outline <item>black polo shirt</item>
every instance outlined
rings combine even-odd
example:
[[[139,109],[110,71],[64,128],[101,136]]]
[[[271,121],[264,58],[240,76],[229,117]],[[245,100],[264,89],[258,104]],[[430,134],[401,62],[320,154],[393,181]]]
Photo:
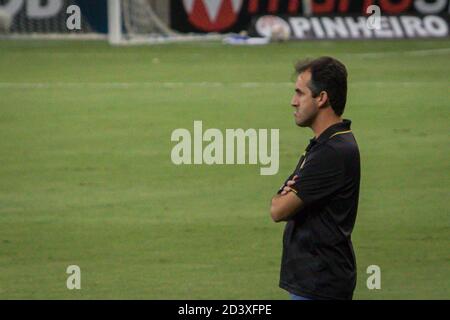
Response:
[[[357,143],[350,129],[351,121],[345,120],[328,128],[317,138],[312,139],[295,170],[285,183],[295,175],[299,176],[298,182],[292,186],[305,205],[286,223],[283,239],[283,250],[280,277],[280,287],[294,294],[319,299],[351,299],[356,283],[356,262],[351,239],[351,235],[355,222],[358,205],[360,178],[360,158]]]

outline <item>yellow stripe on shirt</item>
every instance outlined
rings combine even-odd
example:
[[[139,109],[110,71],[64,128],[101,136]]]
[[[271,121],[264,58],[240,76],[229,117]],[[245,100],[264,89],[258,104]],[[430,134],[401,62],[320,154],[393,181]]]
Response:
[[[349,130],[345,131],[337,132],[330,136],[330,139],[335,136],[338,135],[352,132],[352,130]]]

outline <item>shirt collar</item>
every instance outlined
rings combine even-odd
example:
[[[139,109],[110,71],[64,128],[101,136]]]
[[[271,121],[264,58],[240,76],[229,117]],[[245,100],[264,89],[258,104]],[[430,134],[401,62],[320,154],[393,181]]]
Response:
[[[315,138],[311,139],[311,144],[320,143],[322,143],[326,141],[332,136],[338,132],[349,130],[350,130],[351,124],[351,120],[347,119],[343,119],[343,121],[332,125],[325,130],[320,135],[317,139]]]

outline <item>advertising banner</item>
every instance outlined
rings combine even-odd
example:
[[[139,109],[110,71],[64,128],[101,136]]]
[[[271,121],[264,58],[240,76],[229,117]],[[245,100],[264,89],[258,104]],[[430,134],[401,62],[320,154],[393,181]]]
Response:
[[[182,32],[239,32],[243,30],[250,30],[254,35],[267,36],[273,23],[291,38],[300,39],[350,39],[440,37],[447,37],[449,28],[449,0],[369,0],[360,1],[340,0],[312,0],[308,8],[306,1],[292,0],[192,0],[171,0],[171,27]],[[305,15],[309,11],[311,15]]]
[[[371,17],[359,16],[319,16],[315,17],[293,16],[279,16],[265,15],[254,19],[251,31],[252,35],[267,37],[271,37],[275,30],[283,35],[282,38],[287,39],[297,39],[301,40],[308,39],[379,39],[424,38],[449,37],[449,17],[434,15],[419,16],[415,15],[385,16],[380,16],[375,19]]]
[[[45,1],[29,0],[0,0],[0,10],[10,14],[13,20],[10,29],[10,33],[67,33],[71,31],[66,28],[66,22],[69,14],[66,9],[72,5],[78,6],[82,17],[81,22],[81,29],[74,32],[81,33],[107,33],[107,0],[98,0],[94,1],[88,0],[49,0]]]

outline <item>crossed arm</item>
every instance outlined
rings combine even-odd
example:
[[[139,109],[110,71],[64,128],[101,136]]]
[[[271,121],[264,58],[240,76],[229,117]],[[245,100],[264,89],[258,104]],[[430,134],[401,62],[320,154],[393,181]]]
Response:
[[[291,187],[295,182],[298,178],[298,176],[294,176],[291,181],[289,180],[281,193],[276,195],[272,198],[270,210],[271,216],[274,222],[286,221],[290,219],[304,204],[302,200],[296,195],[297,191]]]

